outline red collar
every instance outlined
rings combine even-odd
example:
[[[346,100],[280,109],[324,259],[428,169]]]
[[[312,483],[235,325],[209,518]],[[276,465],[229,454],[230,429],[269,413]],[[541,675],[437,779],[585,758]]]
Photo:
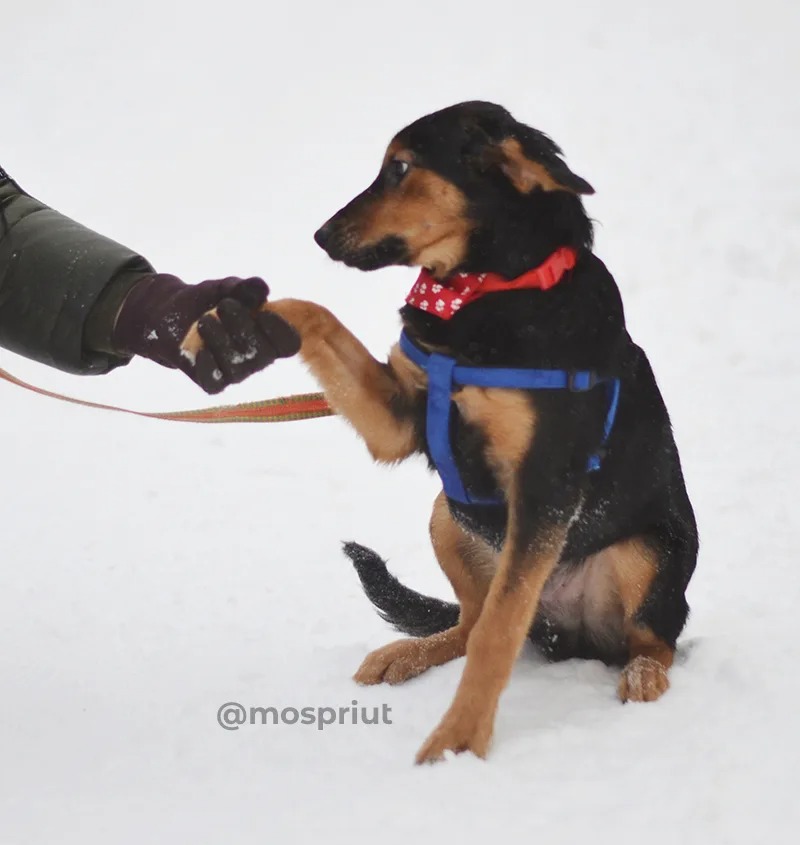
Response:
[[[422,270],[405,302],[413,307],[432,314],[447,321],[465,305],[489,293],[500,291],[527,289],[547,290],[560,282],[566,272],[576,265],[577,253],[572,247],[562,247],[549,256],[541,265],[512,280],[508,280],[498,274],[490,273],[473,274],[457,273],[445,282],[438,282],[426,269]]]

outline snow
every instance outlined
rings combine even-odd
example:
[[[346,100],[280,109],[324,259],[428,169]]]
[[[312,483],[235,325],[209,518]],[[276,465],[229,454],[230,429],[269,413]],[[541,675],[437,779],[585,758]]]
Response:
[[[587,205],[597,224],[597,250],[620,282],[632,334],[647,349],[670,409],[701,531],[701,558],[688,594],[692,610],[667,695],[655,704],[622,706],[615,700],[616,672],[590,661],[551,665],[525,653],[501,702],[493,750],[486,763],[463,755],[435,767],[415,768],[411,759],[452,698],[464,661],[456,661],[397,688],[359,688],[349,679],[367,652],[393,638],[366,601],[338,543],[353,538],[388,556],[395,574],[422,591],[450,595],[427,542],[426,525],[437,482],[415,461],[391,470],[377,466],[339,419],[270,426],[196,426],[144,420],[56,403],[0,383],[3,443],[0,620],[0,845],[126,843],[512,841],[742,843],[792,841],[800,818],[795,789],[800,751],[798,719],[798,467],[800,200],[799,6],[792,0],[729,4],[706,0],[462,4],[415,0],[403,4],[170,0],[85,4],[29,0],[3,10],[3,166],[31,192],[188,280],[262,273],[277,295],[302,296],[328,305],[379,355],[397,338],[396,312],[415,276],[403,268],[365,275],[330,262],[310,239],[316,227],[372,179],[391,134],[419,115],[461,99],[498,100],[565,146],[568,163],[598,189]],[[184,376],[141,361],[103,378],[80,380],[0,352],[0,366],[49,389],[146,410],[212,405]],[[229,701],[249,707],[346,707],[391,707],[392,725],[217,725],[217,708]],[[282,362],[223,395],[231,403],[315,389],[299,362]]]

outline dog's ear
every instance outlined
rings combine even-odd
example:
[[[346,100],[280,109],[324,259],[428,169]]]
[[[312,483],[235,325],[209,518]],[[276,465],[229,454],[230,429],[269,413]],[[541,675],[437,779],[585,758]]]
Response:
[[[501,170],[519,192],[527,194],[536,189],[547,191],[561,190],[577,194],[593,194],[594,190],[588,182],[571,171],[558,154],[537,155],[533,157],[528,153],[519,139],[512,137],[500,141],[496,149],[497,161]]]
[[[564,191],[575,194],[594,194],[594,189],[586,180],[571,171],[564,161],[562,149],[546,134],[518,121],[505,109],[495,104],[482,102],[473,102],[460,105],[466,116],[464,125],[466,140],[462,149],[462,158],[481,173],[498,168],[520,193],[528,194],[535,190]]]
[[[520,193],[528,194],[537,189],[548,191],[565,191],[576,194],[594,194],[594,189],[586,180],[572,172],[557,152],[549,149],[532,151],[530,147],[534,144],[526,145],[518,137],[510,137],[501,141],[496,145],[493,155],[502,172]]]

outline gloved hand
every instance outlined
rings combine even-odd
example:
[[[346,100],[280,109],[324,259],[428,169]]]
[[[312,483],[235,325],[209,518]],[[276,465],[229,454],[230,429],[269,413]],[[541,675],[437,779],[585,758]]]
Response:
[[[151,274],[136,283],[125,299],[118,313],[112,336],[114,347],[127,354],[141,355],[167,367],[179,368],[209,394],[218,393],[230,384],[239,382],[281,357],[290,357],[300,349],[300,339],[294,329],[276,315],[257,310],[266,300],[269,290],[261,278],[228,278],[187,285],[175,276],[164,274]],[[202,343],[196,353],[181,351],[181,345],[190,330],[201,338]]]

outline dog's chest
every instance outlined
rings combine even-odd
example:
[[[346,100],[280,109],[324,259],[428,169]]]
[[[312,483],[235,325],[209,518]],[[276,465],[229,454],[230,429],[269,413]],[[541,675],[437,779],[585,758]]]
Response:
[[[480,435],[480,457],[493,474],[498,489],[504,492],[528,451],[535,433],[535,415],[533,406],[527,394],[519,390],[496,388],[465,387],[453,396],[453,400],[464,423],[475,428]]]

